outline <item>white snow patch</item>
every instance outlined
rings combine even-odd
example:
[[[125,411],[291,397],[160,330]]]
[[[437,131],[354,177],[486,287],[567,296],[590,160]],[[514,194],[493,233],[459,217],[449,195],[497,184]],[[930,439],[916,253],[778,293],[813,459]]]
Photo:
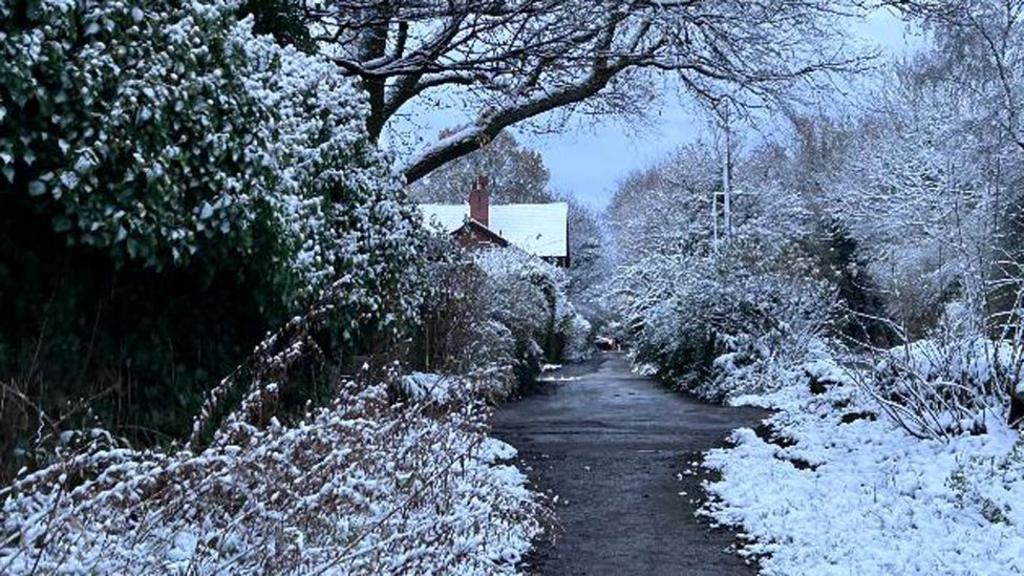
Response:
[[[705,484],[714,499],[702,511],[719,523],[740,527],[747,542],[741,553],[759,558],[763,575],[856,575],[860,576],[960,574],[965,575],[1024,573],[1024,443],[1018,433],[1003,426],[991,426],[987,434],[958,436],[950,440],[920,440],[905,433],[875,411],[870,399],[854,386],[837,386],[815,396],[803,378],[796,383],[768,396],[736,399],[780,410],[767,421],[774,433],[787,439],[783,447],[758,437],[752,429],[738,429],[732,436],[735,447],[709,451],[704,466],[721,472],[722,480]],[[822,364],[823,375],[838,375]]]
[[[455,400],[458,396],[458,392],[462,381],[457,377],[432,373],[414,372],[402,378],[402,390],[416,401],[427,401],[439,403],[445,403]]]

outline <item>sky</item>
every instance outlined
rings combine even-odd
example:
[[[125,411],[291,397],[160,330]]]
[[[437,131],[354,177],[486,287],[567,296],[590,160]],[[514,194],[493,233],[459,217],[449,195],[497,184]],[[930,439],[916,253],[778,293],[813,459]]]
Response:
[[[552,191],[572,195],[599,211],[606,206],[619,182],[632,172],[653,165],[682,145],[708,135],[707,121],[695,108],[693,103],[677,99],[664,101],[643,127],[635,127],[616,117],[576,119],[570,121],[562,130],[540,133],[513,127],[511,131],[521,143],[540,152],[550,172]],[[886,10],[876,10],[851,30],[853,39],[870,48],[877,48],[882,54],[899,55],[912,49],[916,38],[894,14]],[[463,113],[427,103],[399,122],[399,131],[406,133],[401,145],[415,148],[435,139],[442,128],[460,125],[471,119]]]

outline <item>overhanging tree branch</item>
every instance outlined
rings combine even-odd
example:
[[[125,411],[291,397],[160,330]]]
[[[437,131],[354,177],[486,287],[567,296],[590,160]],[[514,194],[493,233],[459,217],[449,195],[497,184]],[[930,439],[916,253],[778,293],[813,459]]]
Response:
[[[317,0],[315,9],[307,10],[309,28],[323,50],[348,74],[360,79],[368,93],[371,112],[366,128],[376,140],[392,118],[429,91],[440,90],[465,109],[481,110],[477,120],[424,149],[407,163],[406,175],[412,181],[446,162],[477,149],[507,127],[561,108],[584,108],[591,112],[635,111],[649,107],[651,76],[662,72],[679,76],[682,89],[696,96],[714,98],[725,92],[742,108],[745,94],[753,100],[776,93],[795,80],[857,66],[858,58],[846,56],[835,20],[859,4],[856,0],[338,0]]]
[[[578,103],[598,93],[625,65],[621,63],[615,66],[595,68],[587,79],[578,85],[570,86],[511,108],[487,114],[474,123],[441,140],[410,160],[402,171],[408,183],[413,182],[446,163],[476,150],[498,135],[503,129],[522,121],[571,104]]]

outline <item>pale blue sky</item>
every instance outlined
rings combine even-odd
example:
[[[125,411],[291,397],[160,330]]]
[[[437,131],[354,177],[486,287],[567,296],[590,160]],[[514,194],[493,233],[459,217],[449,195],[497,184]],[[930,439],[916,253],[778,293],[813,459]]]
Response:
[[[706,120],[689,104],[677,101],[665,101],[649,122],[640,128],[633,127],[616,118],[574,120],[563,130],[553,133],[536,134],[516,129],[512,130],[520,141],[541,152],[550,171],[552,190],[571,194],[595,208],[603,209],[620,180],[633,171],[653,164],[681,145],[692,141],[705,132]],[[906,53],[915,43],[914,37],[896,16],[880,9],[855,26],[852,34],[867,46],[876,47],[886,54]],[[470,120],[462,113],[439,109],[428,104],[411,114],[411,118],[400,121],[401,130],[408,134],[403,144],[414,148],[435,138],[440,129],[457,125]]]

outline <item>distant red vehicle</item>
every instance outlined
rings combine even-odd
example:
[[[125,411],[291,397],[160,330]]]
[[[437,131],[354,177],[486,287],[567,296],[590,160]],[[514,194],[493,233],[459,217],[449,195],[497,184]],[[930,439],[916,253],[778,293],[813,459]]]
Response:
[[[599,350],[607,352],[621,350],[620,342],[613,337],[600,336],[596,338],[595,342]]]

